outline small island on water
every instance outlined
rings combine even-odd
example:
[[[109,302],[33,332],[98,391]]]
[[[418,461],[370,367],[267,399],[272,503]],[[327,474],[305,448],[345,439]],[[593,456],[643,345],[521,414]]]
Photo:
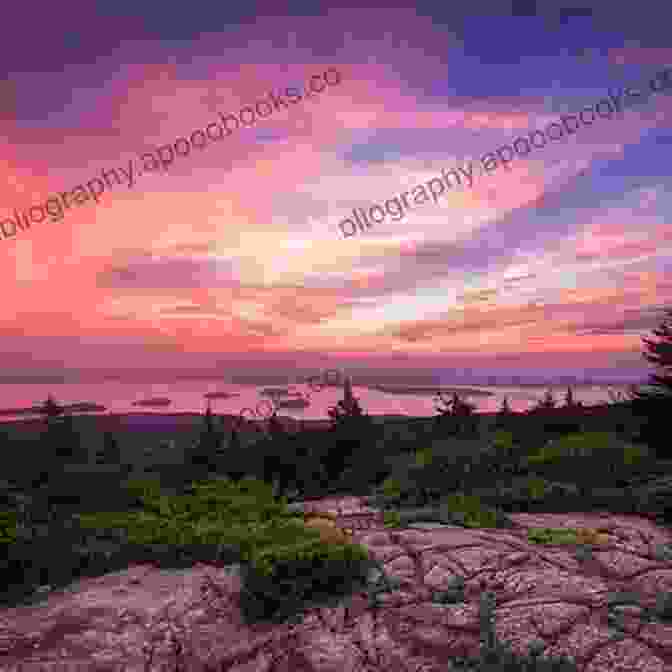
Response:
[[[107,407],[93,402],[79,402],[77,403],[61,405],[63,412],[72,413],[103,412],[107,410]],[[35,415],[33,414],[41,415],[44,411],[44,405],[36,405],[31,407],[17,408],[0,409],[0,416]]]
[[[375,385],[369,387],[378,391],[391,394],[436,394],[440,392],[443,394],[451,394],[456,393],[461,395],[476,396],[494,396],[495,393],[486,390],[473,388],[463,387],[422,386],[399,386]]]
[[[275,388],[271,387],[262,389],[259,393],[262,396],[276,397],[285,396],[289,396],[294,392],[288,388],[284,387],[277,387]]]
[[[240,395],[237,393],[233,393],[222,391],[215,391],[213,392],[209,392],[204,394],[204,398],[209,399],[226,399],[236,397]]]
[[[173,402],[170,399],[161,397],[156,397],[143,400],[134,401],[132,406],[153,407],[164,407],[169,405]]]

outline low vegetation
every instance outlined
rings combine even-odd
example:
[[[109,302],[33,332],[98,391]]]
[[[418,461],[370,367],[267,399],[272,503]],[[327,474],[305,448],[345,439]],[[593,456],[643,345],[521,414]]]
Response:
[[[506,403],[496,417],[480,416],[457,396],[443,401],[436,417],[413,425],[418,435],[389,438],[385,426],[375,425],[350,394],[333,410],[331,430],[287,433],[274,418],[265,436],[233,431],[227,438],[208,414],[202,432],[180,448],[182,461],[158,463],[146,444],[123,450],[122,442],[107,431],[93,447],[78,432],[78,423],[49,407],[43,432],[29,440],[0,432],[7,461],[0,498],[0,571],[3,603],[9,605],[32,599],[38,586],[63,587],[77,578],[123,569],[133,562],[152,562],[164,566],[189,566],[197,561],[241,564],[243,581],[241,608],[247,620],[293,618],[309,605],[371,587],[367,578],[374,564],[363,547],[309,525],[287,506],[290,498],[307,499],[336,494],[360,494],[385,511],[385,525],[395,529],[420,520],[483,528],[510,527],[510,512],[579,511],[603,510],[656,516],[660,524],[670,524],[672,484],[667,438],[648,432],[648,410],[660,421],[663,403],[658,396],[652,403],[637,397],[590,410],[575,404],[570,391],[560,408],[550,394],[530,413],[513,413]],[[577,557],[587,558],[600,539],[600,530],[530,530],[532,544],[575,544]],[[485,615],[482,625],[490,643],[482,653],[483,669],[519,669],[575,669],[543,666],[535,652],[525,664],[507,659],[508,653],[494,641]],[[672,600],[662,595],[657,615],[671,614]],[[460,599],[459,586],[444,599]]]

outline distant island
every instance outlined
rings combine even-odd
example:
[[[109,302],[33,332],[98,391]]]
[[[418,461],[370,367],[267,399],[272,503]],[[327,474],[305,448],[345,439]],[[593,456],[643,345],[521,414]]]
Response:
[[[81,402],[77,403],[60,405],[64,413],[104,412],[108,409],[105,406],[91,402]],[[0,416],[28,415],[37,414],[41,415],[44,411],[44,405],[30,407],[18,408],[0,409]]]
[[[152,407],[162,407],[170,405],[173,402],[167,398],[158,397],[141,400],[133,402],[133,406]]]
[[[306,399],[302,397],[292,397],[284,400],[280,400],[276,403],[279,408],[294,408],[292,409],[306,408],[310,406],[310,402]]]
[[[226,399],[239,396],[239,393],[233,393],[222,391],[217,391],[213,392],[209,392],[204,394],[204,398],[209,399]]]
[[[385,393],[396,394],[419,394],[430,393],[435,394],[439,391],[444,394],[451,394],[455,393],[464,395],[475,396],[494,396],[496,393],[479,389],[464,387],[443,387],[439,385],[435,386],[367,386],[371,389],[374,389]]]
[[[284,387],[280,388],[264,388],[258,393],[263,396],[271,396],[269,397],[278,396],[288,396],[293,393],[287,388]]]

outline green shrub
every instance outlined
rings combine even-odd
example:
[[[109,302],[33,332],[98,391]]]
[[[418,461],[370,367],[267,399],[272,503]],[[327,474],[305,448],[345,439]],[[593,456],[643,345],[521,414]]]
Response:
[[[415,464],[418,466],[425,466],[431,463],[433,455],[432,449],[427,448],[429,449],[419,450],[415,452]]]
[[[329,597],[348,594],[365,582],[369,565],[368,553],[365,547],[349,544],[327,544],[316,538],[298,540],[287,544],[273,543],[254,550],[249,557],[250,561],[242,570],[242,587],[240,603],[242,613],[248,623],[263,619],[282,620],[294,616],[308,606],[312,606]]]
[[[492,439],[492,446],[498,451],[511,452],[514,448],[514,436],[512,432],[503,430],[497,430]]]
[[[531,499],[542,499],[547,492],[549,492],[549,487],[548,483],[545,479],[538,477],[528,477],[525,488],[528,495]]]
[[[598,483],[611,486],[617,479],[626,480],[631,476],[645,473],[651,462],[651,457],[648,450],[645,446],[626,443],[619,437],[608,432],[588,432],[588,433],[569,435],[549,443],[534,454],[528,456],[526,464],[530,469],[553,480],[575,483],[587,498]]]
[[[397,511],[384,511],[384,527],[401,527],[402,523],[401,514]]]
[[[384,496],[389,497],[400,497],[402,493],[402,486],[401,481],[397,479],[390,476],[383,483],[380,490]]]
[[[484,506],[481,502],[480,498],[472,495],[467,495],[462,493],[458,493],[441,498],[440,507],[452,519],[467,527],[498,527],[502,519],[502,514],[495,510]]]
[[[248,550],[252,545],[261,543],[261,537],[271,523],[295,518],[296,514],[287,511],[285,500],[277,501],[273,499],[271,486],[251,479],[244,479],[236,484],[225,479],[211,481],[193,484],[184,495],[166,495],[161,493],[156,481],[147,481],[130,485],[140,493],[144,508],[140,510],[114,513],[101,512],[92,514],[80,514],[76,516],[80,526],[109,532],[121,530],[125,540],[129,543],[143,546],[162,545],[184,547],[194,544],[235,546]]]
[[[127,480],[124,487],[128,493],[136,498],[139,504],[149,501],[161,494],[161,489],[160,480],[157,478],[143,477],[145,478],[135,477]]]
[[[627,465],[633,465],[643,461],[651,457],[650,449],[646,446],[642,445],[626,444],[623,450],[623,462]]]
[[[10,544],[15,542],[17,538],[18,515],[16,511],[0,511],[0,544]]]
[[[528,542],[539,544],[576,544],[578,539],[576,530],[565,528],[530,528],[528,531]]]
[[[267,520],[277,516],[286,515],[286,498],[279,500],[274,499],[272,485],[250,477],[247,477],[237,482],[224,478],[191,483],[180,496],[161,493],[159,480],[145,480],[129,485],[129,489],[135,489],[145,510],[162,516],[187,518],[193,520],[208,519]]]
[[[623,448],[623,442],[618,436],[608,432],[586,432],[567,435],[548,443],[535,455],[529,456],[528,461],[533,464],[556,462],[567,458],[586,457],[605,451],[622,452]]]

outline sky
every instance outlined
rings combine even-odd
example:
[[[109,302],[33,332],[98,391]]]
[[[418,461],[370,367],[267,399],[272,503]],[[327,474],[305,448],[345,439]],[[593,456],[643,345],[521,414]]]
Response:
[[[514,375],[526,379],[597,375],[615,380],[641,380],[654,371],[643,357],[643,342],[672,306],[672,193],[668,162],[672,143],[672,49],[669,45],[670,14],[660,2],[578,4],[535,11],[534,3],[416,3],[388,8],[322,3],[205,3],[163,3],[160,10],[133,1],[46,3],[23,0],[0,44],[0,171],[0,252],[5,286],[0,314],[0,381],[66,378],[256,374],[340,366],[384,372],[424,372],[443,381],[486,375]],[[524,148],[534,130],[539,143],[552,122],[609,99],[560,137]],[[385,218],[360,229],[343,221],[378,204]],[[275,100],[310,85],[321,91],[287,104]],[[460,167],[471,167],[471,183],[443,178]],[[391,199],[405,194],[407,207],[401,217]],[[659,92],[650,93],[650,81],[663,71]],[[521,156],[508,149],[518,137]]]

